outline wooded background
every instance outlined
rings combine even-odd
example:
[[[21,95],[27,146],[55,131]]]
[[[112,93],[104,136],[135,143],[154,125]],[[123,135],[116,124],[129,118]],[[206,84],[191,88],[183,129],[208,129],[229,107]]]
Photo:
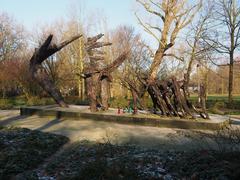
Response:
[[[134,27],[122,25],[113,30],[107,28],[106,21],[99,15],[95,25],[82,17],[74,16],[65,20],[57,21],[50,25],[46,24],[38,28],[33,32],[27,32],[23,26],[6,13],[0,13],[0,97],[5,98],[15,96],[23,96],[30,99],[36,96],[45,97],[49,95],[41,89],[37,82],[33,80],[29,71],[29,61],[35,49],[40,46],[43,42],[50,34],[54,34],[53,42],[57,44],[62,41],[76,34],[82,34],[82,37],[68,45],[63,49],[44,61],[43,66],[55,86],[59,89],[63,96],[78,96],[83,101],[87,99],[86,84],[85,79],[81,75],[90,62],[86,60],[86,46],[87,38],[95,35],[100,31],[104,34],[102,42],[112,42],[111,46],[102,47],[103,57],[102,68],[110,64],[120,55],[128,50],[130,54],[120,67],[113,72],[109,91],[112,98],[119,98],[126,97],[128,100],[132,98],[133,89],[141,90],[141,78],[146,77],[148,83],[154,79],[165,80],[174,76],[179,80],[186,80],[190,95],[197,94],[200,83],[205,85],[207,94],[220,94],[224,95],[228,94],[228,102],[232,101],[232,96],[240,94],[240,56],[239,51],[240,44],[239,39],[240,35],[240,2],[237,0],[209,0],[189,2],[184,0],[179,1],[175,0],[136,0],[142,15],[136,14],[136,19],[145,31],[153,37],[152,41],[157,42],[158,46],[154,47],[149,41],[145,42],[142,35],[135,31]],[[95,29],[96,34],[90,33],[90,30]],[[149,98],[148,93],[142,98]],[[150,18],[155,19],[150,21]]]

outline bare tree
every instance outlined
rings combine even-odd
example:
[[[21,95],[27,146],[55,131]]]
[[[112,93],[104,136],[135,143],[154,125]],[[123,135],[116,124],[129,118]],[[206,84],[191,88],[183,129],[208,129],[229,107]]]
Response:
[[[233,90],[233,75],[234,57],[237,51],[238,50],[236,49],[240,47],[240,41],[239,43],[240,37],[240,1],[238,0],[217,0],[219,1],[215,1],[214,14],[215,14],[212,19],[211,29],[209,29],[209,33],[208,34],[205,38],[206,42],[212,46],[216,51],[216,52],[221,54],[225,54],[230,57],[229,58],[229,72],[228,93],[228,100],[230,104],[233,100],[232,94]]]
[[[154,25],[147,23],[145,23],[137,16],[139,23],[143,26],[144,30],[154,37],[158,42],[158,48],[154,56],[154,58],[150,68],[149,77],[148,79],[149,83],[154,82],[157,77],[159,67],[165,55],[166,56],[174,56],[174,54],[168,54],[167,52],[170,48],[174,46],[177,37],[180,31],[190,23],[200,8],[202,3],[198,3],[188,8],[187,7],[187,0],[161,0],[160,2],[153,0],[135,0],[143,6],[145,10],[153,16],[155,16],[162,21],[160,24]]]
[[[190,23],[193,19],[195,15],[201,7],[201,2],[187,8],[188,4],[186,0],[164,0],[160,1],[148,0],[137,0],[144,8],[145,10],[153,16],[157,17],[162,23],[155,25],[149,23],[145,23],[137,16],[139,23],[143,26],[144,30],[153,36],[158,42],[158,48],[154,55],[153,61],[152,61],[146,82],[145,84],[149,93],[151,97],[155,108],[159,108],[162,115],[175,116],[185,117],[189,115],[189,116],[194,117],[190,110],[190,106],[187,99],[183,95],[181,90],[183,86],[181,82],[178,82],[176,78],[172,77],[164,81],[158,81],[158,76],[159,69],[164,57],[169,56],[176,58],[179,58],[174,54],[168,51],[175,45],[177,37],[180,31]]]
[[[184,80],[185,80],[184,84],[185,92],[186,92],[185,96],[189,97],[190,95],[189,91],[190,75],[191,75],[194,63],[201,61],[206,58],[211,51],[212,53],[212,49],[208,44],[204,43],[203,39],[202,39],[204,35],[208,29],[208,20],[210,19],[212,11],[212,6],[210,6],[203,10],[203,11],[198,20],[194,23],[191,25],[190,30],[187,34],[186,41],[189,47],[189,49],[187,52],[188,62],[187,66],[187,70],[184,76]]]
[[[134,112],[136,112],[138,104],[142,107],[143,107],[143,103],[141,102],[141,98],[142,94],[145,92],[145,89],[142,82],[141,82],[145,75],[146,78],[146,71],[148,70],[149,66],[148,67],[150,56],[149,48],[142,40],[140,34],[136,34],[134,30],[134,28],[127,26],[119,26],[116,30],[113,35],[113,38],[116,42],[112,45],[117,47],[116,48],[116,54],[119,51],[124,51],[125,48],[129,49],[129,54],[127,59],[123,64],[121,67],[117,76],[121,83],[131,94],[132,95]]]
[[[21,60],[24,55],[26,51],[26,41],[24,37],[25,33],[24,28],[20,25],[15,22],[15,20],[5,13],[0,13],[0,68],[1,66],[0,75],[0,90],[4,98],[8,90],[9,89],[15,89],[19,88],[19,87],[14,79],[9,72],[10,71],[15,68],[9,68],[8,65],[11,64],[17,64],[17,60]],[[17,78],[19,77],[15,77],[15,79]]]
[[[1,14],[0,15],[0,56],[0,61],[7,60],[12,60],[10,59],[17,55],[15,54],[24,48],[25,44],[24,35],[24,31],[23,27],[17,24],[14,21],[8,14],[3,13]]]

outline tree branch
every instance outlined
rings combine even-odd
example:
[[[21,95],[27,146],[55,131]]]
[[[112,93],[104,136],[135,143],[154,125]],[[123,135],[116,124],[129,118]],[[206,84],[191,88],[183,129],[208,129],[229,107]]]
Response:
[[[184,58],[183,57],[179,57],[174,54],[170,53],[166,54],[164,54],[164,56],[168,56],[173,57],[183,62],[184,60]]]

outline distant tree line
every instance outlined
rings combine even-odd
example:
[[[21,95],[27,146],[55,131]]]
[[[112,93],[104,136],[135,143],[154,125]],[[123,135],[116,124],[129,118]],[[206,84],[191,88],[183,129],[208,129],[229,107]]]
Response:
[[[136,33],[133,27],[121,25],[114,30],[109,30],[103,17],[99,16],[94,25],[76,14],[67,20],[57,21],[50,25],[44,25],[32,32],[27,32],[23,26],[15,21],[14,18],[5,13],[0,14],[0,94],[3,99],[12,96],[24,96],[28,99],[35,96],[48,96],[32,77],[29,68],[29,61],[36,47],[40,46],[49,34],[54,34],[53,42],[58,43],[75,34],[82,34],[81,38],[73,42],[43,62],[43,66],[50,79],[64,96],[78,96],[83,100],[87,99],[87,82],[82,76],[84,69],[88,66],[86,46],[87,38],[95,35],[100,31],[104,33],[103,41],[112,43],[112,45],[100,48],[103,63],[98,65],[102,68],[110,64],[123,52],[129,52],[128,56],[118,69],[113,72],[111,82],[106,90],[111,97],[124,96],[134,99],[135,106],[143,106],[143,98],[150,95],[159,108],[168,101],[157,97],[163,86],[156,85],[156,81],[167,82],[174,76],[179,80],[179,85],[185,89],[184,96],[188,97],[193,93],[198,93],[200,84],[204,86],[207,94],[228,94],[229,103],[233,100],[233,93],[239,94],[240,85],[239,66],[238,59],[240,43],[240,2],[236,0],[221,0],[213,1],[207,0],[190,2],[183,0],[137,0],[141,13],[136,12],[136,19],[146,32],[153,37],[152,41],[158,42],[157,48],[144,41],[142,34]]]

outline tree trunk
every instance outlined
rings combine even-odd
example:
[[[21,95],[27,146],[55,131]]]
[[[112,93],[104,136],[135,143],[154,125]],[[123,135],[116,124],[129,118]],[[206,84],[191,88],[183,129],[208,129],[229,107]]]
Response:
[[[200,87],[200,102],[202,109],[202,113],[200,113],[201,116],[206,119],[209,119],[209,116],[206,109],[206,89],[205,85],[201,84]]]
[[[3,85],[2,92],[2,98],[4,99],[6,95],[6,91],[4,86]]]
[[[191,56],[188,66],[186,74],[184,76],[184,82],[185,94],[186,92],[185,96],[189,98],[190,96],[189,88],[190,78],[190,74],[192,71],[192,67],[195,57],[195,50],[196,46],[196,42],[195,40],[194,44],[191,54]]]
[[[228,100],[229,104],[231,104],[233,100],[232,92],[233,90],[233,72],[234,56],[233,57],[234,53],[232,50],[230,53],[230,57],[229,72],[229,80],[228,95]]]
[[[149,75],[147,82],[147,83],[151,84],[151,83],[155,82],[155,81],[157,77],[158,72],[160,64],[161,64],[164,54],[164,50],[162,49],[163,48],[159,49],[156,53],[154,57],[153,63],[152,63],[150,68]]]
[[[137,108],[138,110],[137,106],[137,102],[138,98],[136,97],[138,97],[136,92],[132,89],[131,90],[133,101],[133,114],[136,114],[137,112]]]

